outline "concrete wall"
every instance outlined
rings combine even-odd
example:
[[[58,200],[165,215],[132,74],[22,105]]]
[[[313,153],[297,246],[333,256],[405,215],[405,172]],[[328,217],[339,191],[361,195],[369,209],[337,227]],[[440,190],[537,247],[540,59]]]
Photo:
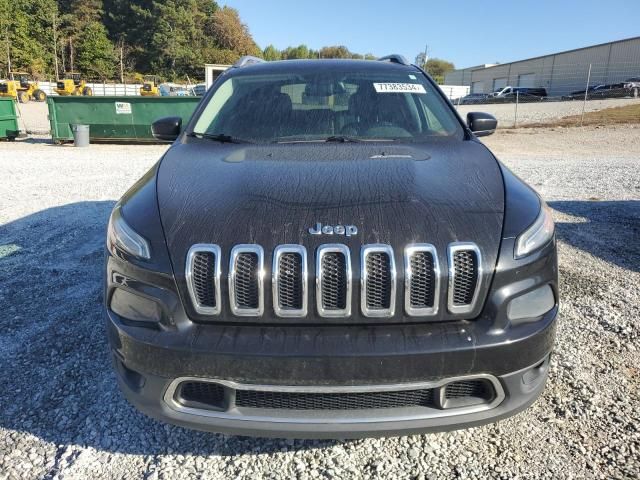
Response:
[[[494,79],[507,78],[507,85],[518,86],[519,75],[535,74],[535,86],[545,87],[551,96],[560,96],[576,90],[584,89],[589,75],[589,65],[591,65],[591,76],[589,85],[621,82],[631,77],[640,77],[640,37],[564,52],[486,68],[473,67],[452,72],[445,77],[445,82],[460,85],[470,85],[474,82],[482,82],[484,94],[493,91]]]

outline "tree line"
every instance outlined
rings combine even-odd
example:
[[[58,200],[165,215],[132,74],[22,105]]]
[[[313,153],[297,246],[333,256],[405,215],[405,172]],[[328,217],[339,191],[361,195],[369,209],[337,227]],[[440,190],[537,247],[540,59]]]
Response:
[[[221,7],[211,0],[11,0],[3,3],[0,14],[0,75],[5,76],[10,71],[26,71],[37,78],[60,77],[67,71],[78,71],[91,80],[118,79],[123,82],[139,78],[140,74],[153,73],[167,80],[190,79],[202,79],[204,63],[231,64],[244,55],[255,55],[269,60],[319,58],[347,58],[374,59],[375,55],[354,53],[345,46],[328,46],[315,50],[304,45],[292,46],[279,51],[273,44],[262,49],[257,45],[235,8]]]

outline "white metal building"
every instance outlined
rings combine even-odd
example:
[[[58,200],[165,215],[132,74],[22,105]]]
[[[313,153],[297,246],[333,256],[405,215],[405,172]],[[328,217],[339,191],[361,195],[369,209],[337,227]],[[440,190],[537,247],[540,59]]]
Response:
[[[559,96],[585,87],[586,84],[592,85],[618,83],[633,77],[640,77],[640,37],[626,39],[518,61],[495,65],[483,65],[453,71],[445,76],[445,85],[468,85],[473,93],[489,93],[506,86],[535,87],[545,87],[550,96]]]
[[[222,72],[231,67],[231,65],[219,64],[205,64],[205,83],[207,91],[211,86],[215,80]]]

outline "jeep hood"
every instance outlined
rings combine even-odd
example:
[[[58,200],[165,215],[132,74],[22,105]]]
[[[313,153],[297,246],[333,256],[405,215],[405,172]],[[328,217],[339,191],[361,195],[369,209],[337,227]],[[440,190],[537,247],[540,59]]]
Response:
[[[361,245],[372,243],[390,244],[396,252],[396,264],[402,265],[402,250],[409,243],[432,243],[438,250],[442,266],[446,264],[446,246],[455,241],[475,242],[481,248],[484,271],[493,272],[500,244],[504,209],[504,186],[498,163],[489,151],[477,141],[441,141],[415,146],[369,143],[250,145],[220,144],[205,140],[189,139],[184,143],[176,143],[165,155],[158,170],[157,189],[160,214],[169,251],[178,283],[183,281],[187,251],[195,243],[213,243],[222,247],[223,279],[227,272],[229,253],[233,246],[242,243],[261,245],[265,251],[266,278],[270,278],[271,252],[279,244],[300,244],[306,246],[310,256],[310,273],[313,277],[313,253],[318,245],[325,243],[343,243],[349,246],[356,260]],[[350,237],[335,235],[310,235],[308,229],[319,222],[325,225],[356,225],[359,234]]]

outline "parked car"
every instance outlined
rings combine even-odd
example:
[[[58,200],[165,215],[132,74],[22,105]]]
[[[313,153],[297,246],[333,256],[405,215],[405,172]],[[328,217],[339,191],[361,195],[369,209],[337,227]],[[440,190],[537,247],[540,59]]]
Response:
[[[636,98],[640,97],[640,77],[634,77],[629,79],[625,80],[625,89],[627,89],[629,93],[629,96],[634,96],[632,97]]]
[[[587,93],[587,97],[590,99],[617,98],[629,96],[632,94],[630,87],[624,83],[617,83],[613,84],[602,85],[592,91]]]
[[[460,98],[456,100],[452,100],[452,103],[457,104],[465,105],[472,104],[481,104],[488,103],[491,97],[490,94],[480,93],[472,93]]]
[[[507,86],[492,93],[492,100],[497,103],[504,102],[514,102],[516,101],[523,102],[539,101],[548,96],[545,88],[541,87],[534,88],[526,87],[515,87]]]
[[[566,95],[562,96],[562,99],[566,100],[583,99],[585,98],[585,90],[583,89],[581,90],[574,91]],[[587,90],[587,94],[589,94],[594,91],[604,86],[605,85],[596,85],[592,86],[589,86]]]
[[[476,137],[493,134],[498,122],[489,114],[473,112],[464,123],[433,80],[422,70],[394,54],[379,61],[335,60],[264,61],[245,57],[223,73],[205,95],[186,126],[175,116],[157,120],[151,128],[157,139],[174,142],[159,161],[116,204],[109,221],[106,248],[104,304],[106,327],[119,386],[131,403],[153,417],[185,427],[254,436],[342,438],[446,430],[475,426],[508,417],[531,405],[544,390],[554,341],[559,294],[555,236],[551,211],[537,193],[505,167]],[[346,105],[327,100],[336,95],[346,96]]]
[[[172,83],[164,83],[159,86],[160,96],[192,96],[186,86]]]

